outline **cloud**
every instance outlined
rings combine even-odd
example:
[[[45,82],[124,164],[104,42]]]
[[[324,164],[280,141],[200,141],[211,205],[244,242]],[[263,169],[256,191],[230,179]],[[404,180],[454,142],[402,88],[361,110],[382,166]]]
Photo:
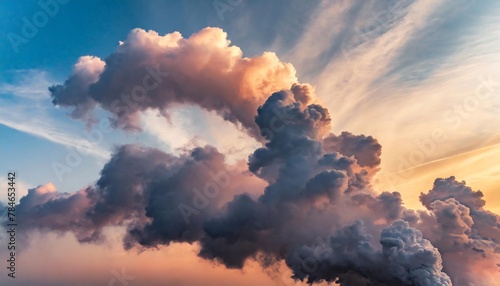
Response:
[[[374,137],[349,133],[332,134],[332,119],[328,110],[317,100],[313,85],[296,83],[294,68],[268,53],[252,58],[243,58],[240,48],[230,45],[223,30],[206,28],[186,39],[177,32],[163,36],[137,29],[104,61],[90,57],[81,58],[73,73],[63,85],[50,87],[55,105],[74,108],[73,117],[89,120],[89,111],[98,106],[111,112],[116,128],[139,130],[138,120],[142,112],[153,108],[168,118],[169,107],[182,103],[198,105],[245,129],[263,144],[248,156],[247,166],[238,162],[229,163],[224,153],[209,145],[184,150],[176,154],[132,144],[117,147],[96,183],[73,193],[59,193],[51,184],[32,189],[20,200],[18,217],[32,230],[72,232],[81,243],[101,243],[106,240],[105,229],[118,226],[125,230],[124,249],[153,249],[177,243],[199,244],[199,257],[233,268],[243,268],[248,261],[257,261],[266,269],[283,262],[291,269],[293,278],[310,283],[337,282],[341,285],[434,285],[469,284],[491,278],[476,278],[478,266],[498,259],[499,217],[483,208],[485,203],[480,192],[476,192],[454,178],[437,179],[432,190],[420,197],[427,210],[415,211],[405,208],[399,192],[375,192],[372,183],[381,162],[381,145]],[[121,111],[112,107],[125,102],[121,95],[144,87],[156,78],[158,86],[139,100],[122,106]],[[409,12],[415,18],[425,17],[428,7],[421,4]],[[471,261],[467,265],[456,261]]]
[[[123,226],[128,230],[124,238],[124,248],[151,248],[176,242],[201,243],[200,257],[219,261],[229,268],[242,268],[248,259],[283,260],[290,266],[296,279],[306,279],[310,282],[331,281],[350,275],[359,275],[377,283],[423,283],[428,280],[448,286],[449,277],[442,272],[439,252],[416,230],[409,228],[407,223],[397,220],[403,212],[399,193],[375,194],[370,188],[369,179],[373,176],[357,163],[356,157],[343,155],[335,151],[326,153],[321,142],[329,133],[331,121],[327,110],[316,104],[309,104],[299,88],[275,93],[258,109],[255,121],[267,143],[249,156],[249,172],[226,164],[224,156],[212,147],[199,147],[179,156],[170,155],[159,150],[132,145],[125,145],[116,150],[112,158],[104,167],[97,183],[73,194],[56,193],[52,184],[33,189],[20,201],[19,214],[28,228],[74,233],[80,242],[101,242],[104,227]],[[362,234],[359,243],[364,245],[378,236],[384,249],[382,253],[373,246],[368,247],[363,255],[344,253],[349,262],[344,267],[321,274],[295,266],[296,255],[320,238],[334,240],[336,234],[352,227]],[[365,257],[370,257],[372,264],[364,265]],[[376,148],[370,151],[376,155],[380,150]],[[415,255],[422,251],[428,256]]]
[[[36,100],[40,100],[46,98],[47,96],[46,88],[50,83],[47,77],[47,73],[43,71],[37,70],[16,70],[9,73],[12,75],[12,82],[6,82],[0,83],[0,94],[9,95],[13,95],[17,97]]]
[[[500,260],[500,216],[484,209],[485,203],[481,191],[474,191],[463,182],[459,182],[453,176],[445,179],[436,179],[433,187],[427,194],[421,193],[420,200],[430,212],[419,211],[419,219],[415,224],[439,249],[443,257],[445,270],[453,277],[455,283],[459,284],[468,281],[478,283],[488,283],[486,279],[478,277],[478,272],[498,272],[497,265]]]
[[[78,62],[74,65],[73,73],[65,83],[65,88],[59,85],[50,87],[49,90],[52,95],[53,99],[52,101],[54,105],[65,106],[74,106],[75,108],[70,115],[75,118],[85,118],[90,121],[92,119],[87,117],[88,110],[95,107],[96,103],[93,99],[87,96],[87,88],[98,80],[105,67],[105,62],[98,57],[84,56],[79,58]]]
[[[153,31],[145,31],[141,29],[132,30],[125,41],[118,46],[116,52],[110,55],[103,61],[95,57],[82,57],[76,65],[74,73],[61,85],[51,86],[50,91],[55,105],[65,107],[73,107],[72,116],[88,120],[90,111],[97,105],[110,112],[116,125],[124,129],[135,130],[141,129],[138,118],[138,113],[150,109],[158,110],[167,118],[169,109],[178,104],[194,104],[210,111],[215,111],[226,120],[238,124],[256,137],[258,132],[253,119],[257,107],[265,101],[267,95],[277,90],[288,88],[297,81],[294,66],[280,61],[274,53],[267,52],[252,58],[246,58],[238,47],[230,44],[225,32],[218,28],[206,28],[186,38],[176,32],[162,36]]]
[[[360,280],[364,277],[363,281],[358,281],[359,285],[452,285],[449,276],[442,272],[441,258],[438,250],[427,240],[423,238],[421,232],[410,227],[406,221],[398,220],[388,227],[382,230],[380,237],[381,250],[377,250],[370,242],[372,238],[364,229],[361,220],[336,232],[331,238],[328,245],[314,247],[320,247],[323,255],[321,262],[307,261],[308,258],[314,257],[317,250],[313,247],[305,246],[297,250],[287,262],[299,280],[308,277],[308,283],[323,281],[334,281],[342,285],[352,285],[353,276]],[[309,268],[316,269],[312,274]],[[346,268],[352,271],[347,273]]]
[[[381,159],[380,160],[381,152],[381,146],[376,139],[371,136],[358,135],[357,136],[345,131],[338,136],[332,134],[324,139],[324,147],[327,152],[338,152],[350,156],[354,156],[358,162],[360,166],[373,168],[380,165]]]
[[[88,186],[76,192],[68,193],[57,192],[54,184],[47,184],[29,190],[27,195],[22,198],[18,209],[19,217],[24,223],[24,227],[63,232],[72,230],[80,242],[101,242],[103,228],[107,226],[122,226],[126,221],[130,228],[130,240],[140,241],[144,244],[153,244],[148,240],[157,241],[183,241],[192,242],[199,238],[200,222],[217,207],[237,194],[244,191],[252,194],[252,186],[259,185],[260,180],[254,177],[249,177],[237,164],[225,170],[224,156],[213,147],[197,148],[188,153],[176,157],[153,148],[146,148],[135,145],[125,145],[119,148],[101,172],[101,177],[94,186]],[[170,227],[164,228],[163,223]]]
[[[77,148],[78,151],[91,156],[100,160],[104,160],[108,158],[110,153],[96,144],[80,137],[66,132],[65,127],[54,124],[47,118],[43,117],[45,120],[35,117],[29,119],[21,118],[21,114],[16,111],[4,109],[0,108],[0,110],[5,117],[0,117],[0,123],[8,127],[49,141],[58,144],[71,148]]]
[[[182,152],[187,149],[207,145],[215,146],[222,153],[224,153],[229,161],[245,160],[250,152],[261,144],[252,137],[238,129],[238,127],[220,117],[214,112],[210,112],[196,106],[180,106],[171,110],[167,119],[153,111],[147,111],[142,114],[141,119],[141,126],[144,126],[144,133],[150,135],[159,144],[155,145],[162,149],[175,154]]]

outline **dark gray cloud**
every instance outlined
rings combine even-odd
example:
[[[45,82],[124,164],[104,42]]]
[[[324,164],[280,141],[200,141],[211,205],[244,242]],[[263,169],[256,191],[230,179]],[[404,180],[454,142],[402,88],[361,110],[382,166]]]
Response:
[[[363,167],[369,167],[373,168],[380,165],[381,159],[380,160],[382,146],[378,142],[378,141],[371,136],[359,135],[354,135],[345,131],[338,136],[332,134],[324,139],[324,147],[327,152],[339,152],[347,156],[354,156],[358,162],[359,165]]]
[[[358,221],[338,231],[330,237],[328,243],[322,246],[303,246],[293,251],[287,259],[287,263],[294,271],[295,277],[301,280],[307,279],[308,284],[323,281],[340,283],[342,285],[359,285],[351,282],[352,277],[355,272],[360,285],[451,285],[450,278],[442,272],[441,257],[438,250],[427,240],[423,238],[421,232],[410,227],[407,222],[399,220],[381,231],[379,243],[382,245],[382,249],[377,249],[372,243],[373,237],[365,231],[362,221]],[[320,247],[320,259],[315,260],[319,249],[314,247]],[[366,278],[361,281],[360,277]]]

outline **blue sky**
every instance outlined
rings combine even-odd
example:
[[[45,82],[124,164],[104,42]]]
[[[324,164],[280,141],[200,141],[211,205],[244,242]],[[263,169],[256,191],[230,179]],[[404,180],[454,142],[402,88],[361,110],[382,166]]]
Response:
[[[232,41],[240,47],[244,43],[250,47],[244,50],[247,54],[260,53],[274,41],[277,27],[261,20],[276,21],[280,26],[291,20],[286,18],[288,13],[295,13],[313,10],[315,3],[304,4],[294,0],[284,8],[283,1],[275,1],[271,3],[264,1],[256,1],[251,5],[243,1],[233,1],[237,4],[229,10],[217,10],[211,1],[148,1],[144,2],[130,1],[104,1],[92,0],[88,1],[69,1],[68,4],[61,5],[58,13],[48,21],[47,25],[39,29],[37,35],[19,47],[19,54],[15,53],[8,41],[2,41],[1,51],[3,55],[1,65],[2,70],[17,69],[44,69],[55,76],[63,77],[69,72],[76,59],[83,54],[90,54],[104,57],[115,49],[118,41],[123,40],[130,30],[139,27],[146,30],[154,30],[161,34],[178,31],[185,35],[189,35],[207,26],[222,27],[231,34],[233,30]],[[2,39],[10,32],[21,35],[23,16],[31,19],[36,12],[42,10],[36,1],[6,1],[2,4],[1,17]],[[233,24],[244,17],[254,25],[251,29],[244,29]],[[302,15],[302,22],[307,22],[307,16]],[[297,24],[297,28],[305,27]],[[301,31],[291,31],[297,33]]]

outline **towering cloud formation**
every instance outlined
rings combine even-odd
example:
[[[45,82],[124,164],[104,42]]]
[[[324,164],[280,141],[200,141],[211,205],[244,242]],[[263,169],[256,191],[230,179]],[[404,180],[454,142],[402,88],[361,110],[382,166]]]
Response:
[[[116,52],[103,62],[93,57],[82,57],[72,76],[61,86],[50,87],[56,105],[75,107],[73,116],[83,118],[97,105],[112,112],[117,127],[139,129],[135,119],[140,111],[153,108],[165,114],[174,103],[192,103],[215,111],[226,119],[240,124],[264,144],[250,155],[246,167],[240,164],[228,165],[223,154],[211,146],[199,147],[178,156],[167,154],[160,150],[131,145],[119,147],[104,168],[96,184],[72,193],[58,193],[52,184],[33,189],[20,201],[19,216],[28,228],[73,232],[81,242],[98,242],[104,239],[102,230],[108,226],[122,226],[128,230],[123,242],[126,248],[151,248],[176,242],[199,243],[201,257],[219,262],[230,268],[242,268],[248,259],[256,259],[266,266],[283,260],[292,271],[294,278],[312,283],[324,281],[352,285],[489,285],[474,274],[481,265],[493,269],[499,252],[500,220],[498,216],[483,209],[485,202],[480,194],[452,178],[436,180],[434,188],[420,198],[427,210],[413,211],[404,208],[399,192],[375,194],[370,183],[380,164],[381,146],[373,137],[344,132],[339,135],[330,134],[331,120],[328,110],[318,104],[311,85],[294,83],[293,67],[280,62],[273,53],[250,59],[241,57],[241,50],[230,45],[222,30],[207,28],[185,40],[177,32],[161,37],[155,33],[134,30]],[[142,100],[119,111],[111,106],[144,77],[144,69],[151,76],[142,82],[147,83],[163,71],[169,75],[160,79],[167,84],[148,91]]]

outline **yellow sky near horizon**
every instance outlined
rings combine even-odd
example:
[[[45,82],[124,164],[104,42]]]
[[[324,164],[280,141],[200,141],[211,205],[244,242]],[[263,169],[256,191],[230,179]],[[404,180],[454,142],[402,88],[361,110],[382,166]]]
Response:
[[[375,179],[376,188],[380,191],[399,191],[402,195],[406,207],[414,209],[421,209],[422,206],[418,198],[421,192],[426,192],[432,188],[433,183],[436,178],[445,178],[453,175],[458,181],[465,181],[467,185],[475,191],[479,190],[483,192],[486,203],[485,208],[496,213],[500,213],[500,192],[497,190],[500,185],[500,165],[495,163],[500,161],[500,143],[488,146],[425,163],[414,167],[404,172],[388,172],[382,169]]]

